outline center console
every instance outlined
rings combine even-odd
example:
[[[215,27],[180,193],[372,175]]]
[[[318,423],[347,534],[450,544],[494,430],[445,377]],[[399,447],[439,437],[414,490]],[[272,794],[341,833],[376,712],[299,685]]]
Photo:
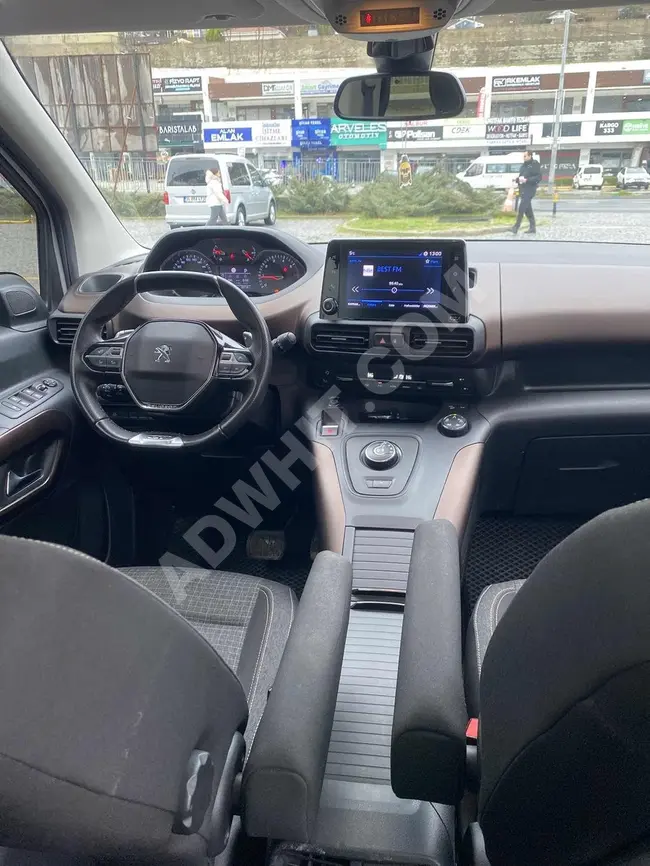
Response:
[[[443,240],[336,241],[329,243],[319,312],[307,319],[304,343],[309,353],[309,378],[316,395],[300,426],[312,441],[324,545],[351,564],[350,612],[320,796],[310,846],[332,857],[441,866],[454,863],[454,813],[464,752],[465,713],[460,662],[460,574],[456,562],[471,509],[489,424],[476,408],[479,396],[492,390],[491,373],[476,366],[486,347],[483,323],[471,315],[468,303],[468,273],[464,242]],[[440,638],[426,662],[415,660],[431,679],[420,690],[428,695],[424,734],[420,728],[419,704],[406,686],[414,677],[399,655],[414,634],[424,647],[422,628],[404,608],[408,584],[417,577],[426,633]],[[432,785],[423,790],[409,774],[421,753]],[[291,864],[298,850],[287,837],[279,852]],[[425,537],[417,527],[429,520],[434,529]],[[447,639],[456,632],[453,655]]]

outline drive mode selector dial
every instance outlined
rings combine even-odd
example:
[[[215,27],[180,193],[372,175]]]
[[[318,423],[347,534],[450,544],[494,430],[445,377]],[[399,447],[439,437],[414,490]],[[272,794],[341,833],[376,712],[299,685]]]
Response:
[[[398,446],[394,443],[388,440],[377,440],[367,445],[362,451],[361,457],[366,466],[374,470],[386,470],[395,466],[399,461],[402,455]]]

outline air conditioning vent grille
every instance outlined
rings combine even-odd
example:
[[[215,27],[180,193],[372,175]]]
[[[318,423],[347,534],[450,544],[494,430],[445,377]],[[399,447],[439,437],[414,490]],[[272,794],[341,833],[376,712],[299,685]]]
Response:
[[[314,350],[318,352],[362,354],[369,348],[369,329],[362,327],[330,326],[315,326],[311,333],[311,343]]]
[[[70,317],[58,318],[55,321],[55,341],[62,345],[72,345],[75,336],[81,321],[81,317],[78,318]]]
[[[457,327],[450,330],[436,329],[427,330],[413,326],[409,335],[409,347],[418,352],[430,351],[432,360],[440,358],[454,358],[468,357],[472,352],[474,344],[474,334],[471,328],[463,328]]]

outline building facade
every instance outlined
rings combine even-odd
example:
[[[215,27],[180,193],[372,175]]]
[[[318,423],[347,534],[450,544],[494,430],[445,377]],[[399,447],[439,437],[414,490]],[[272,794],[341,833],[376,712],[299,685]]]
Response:
[[[175,117],[202,119],[202,146],[208,151],[239,152],[263,167],[331,175],[349,182],[363,182],[383,171],[395,171],[400,154],[406,152],[417,165],[438,165],[457,172],[478,156],[533,148],[540,156],[544,169],[549,163],[559,79],[559,66],[470,68],[452,70],[462,80],[468,102],[462,116],[446,121],[403,122],[345,122],[333,117],[333,98],[342,79],[368,69],[331,69],[324,78],[296,69],[230,72],[225,69],[185,70],[152,70],[154,100],[160,127],[163,118],[173,129]],[[566,70],[557,176],[571,176],[582,164],[601,163],[610,175],[625,165],[637,165],[650,156],[650,62],[570,64]],[[183,145],[186,150],[197,149],[196,139]]]

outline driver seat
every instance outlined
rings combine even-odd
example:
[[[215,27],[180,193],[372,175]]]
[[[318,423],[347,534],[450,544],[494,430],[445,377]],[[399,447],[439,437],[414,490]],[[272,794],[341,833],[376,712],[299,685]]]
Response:
[[[288,587],[255,578],[198,569],[184,574],[183,587],[171,585],[162,569],[125,569],[123,573],[77,551],[49,543],[0,535],[0,845],[10,849],[59,853],[117,863],[126,861],[159,866],[200,866],[223,850],[239,798],[239,780],[245,755],[244,730],[249,731],[249,752],[287,641],[295,607],[294,595]]]

